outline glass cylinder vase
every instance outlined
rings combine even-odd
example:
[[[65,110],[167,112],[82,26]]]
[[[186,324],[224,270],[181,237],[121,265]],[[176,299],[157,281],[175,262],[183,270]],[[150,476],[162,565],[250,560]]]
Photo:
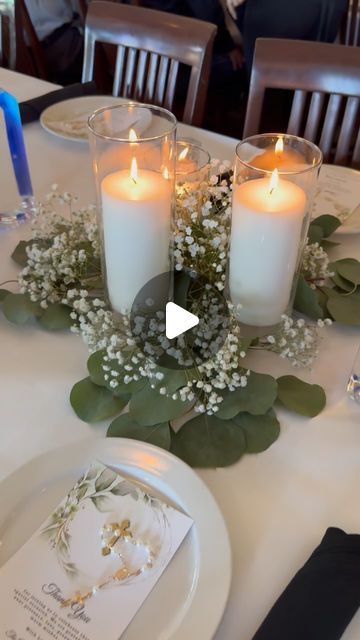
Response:
[[[178,140],[176,144],[176,181],[178,188],[188,189],[192,190],[204,181],[208,180],[210,172],[210,155],[205,149],[198,145],[196,145],[185,140]]]
[[[242,328],[243,335],[255,337],[272,333],[280,322],[282,315],[291,313],[297,284],[298,276],[310,221],[312,201],[322,160],[322,153],[316,145],[298,137],[280,134],[266,134],[250,137],[237,145],[234,177],[228,277],[229,295]]]
[[[175,201],[175,158],[176,118],[167,110],[153,106],[127,103],[112,107],[99,109],[89,118],[90,142],[97,193],[104,282],[108,300],[113,311],[122,314],[128,314],[139,291],[153,278],[172,271],[172,244]]]

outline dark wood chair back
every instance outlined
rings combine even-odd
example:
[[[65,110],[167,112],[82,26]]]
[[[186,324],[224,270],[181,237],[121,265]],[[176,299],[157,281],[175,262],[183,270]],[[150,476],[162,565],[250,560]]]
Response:
[[[190,73],[182,119],[186,124],[201,125],[204,110],[209,78],[212,49],[216,31],[216,26],[206,22],[140,7],[96,0],[90,3],[86,19],[84,61],[82,81],[86,82],[93,79],[95,50],[96,42],[117,45],[117,52],[112,95],[126,97],[147,103],[152,103],[169,109],[173,107],[180,63],[190,68]]]
[[[348,0],[348,8],[341,34],[340,39],[341,43],[350,46],[360,46],[360,0]]]
[[[11,69],[15,69],[16,61],[16,41],[15,18],[15,0],[0,0],[0,65],[9,67]]]
[[[47,80],[47,72],[45,60],[41,44],[37,36],[24,0],[16,0],[16,22],[17,44],[17,69],[22,72]]]
[[[360,167],[360,48],[340,45],[280,39],[257,39],[243,136],[247,137],[259,133],[265,94],[267,89],[284,89],[294,91],[290,116],[287,127],[287,133],[302,136],[319,145],[324,155],[324,161]]]

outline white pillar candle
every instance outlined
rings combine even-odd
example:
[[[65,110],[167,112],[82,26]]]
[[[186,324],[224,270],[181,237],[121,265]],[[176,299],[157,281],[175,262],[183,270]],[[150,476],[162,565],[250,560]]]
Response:
[[[104,244],[108,294],[112,308],[116,311],[124,313],[130,311],[135,298],[141,288],[152,278],[170,270],[169,251],[171,227],[171,215],[172,197],[170,181],[165,179],[162,175],[150,170],[137,170],[136,161],[132,161],[132,170],[121,170],[110,174],[103,179],[101,185]]]
[[[246,181],[234,187],[230,246],[229,285],[231,299],[235,306],[239,305],[238,318],[245,324],[261,327],[277,324],[286,310],[290,297],[294,274],[298,258],[302,227],[306,208],[306,195],[303,189],[288,180],[280,179],[273,184],[268,177]]]

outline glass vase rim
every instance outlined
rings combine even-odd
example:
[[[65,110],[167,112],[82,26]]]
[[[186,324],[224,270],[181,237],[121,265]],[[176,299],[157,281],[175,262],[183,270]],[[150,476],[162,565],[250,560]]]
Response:
[[[256,139],[263,138],[271,138],[280,137],[304,143],[314,151],[314,156],[318,156],[317,162],[311,165],[306,166],[304,169],[285,170],[278,169],[279,175],[297,175],[306,173],[315,169],[320,168],[323,162],[323,154],[320,148],[314,143],[302,137],[291,134],[269,132],[271,133],[256,134],[246,137],[237,144],[235,150],[236,158],[247,168],[261,172],[265,174],[272,174],[274,170],[268,169],[260,169],[252,165],[251,162],[244,160],[240,157],[238,152],[241,146],[246,143],[249,144]]]
[[[140,137],[136,140],[136,144],[140,144],[144,142],[149,142],[159,140],[168,135],[176,132],[178,121],[174,114],[170,111],[160,106],[132,101],[98,108],[90,115],[87,121],[88,127],[93,135],[104,140],[122,143],[133,143],[128,137],[124,138],[106,135],[96,131],[93,126],[93,120],[99,115],[107,111],[119,109],[129,108],[129,106],[151,109],[155,110],[169,117],[169,120],[172,124],[169,129],[160,134],[147,137]]]
[[[207,161],[196,169],[192,170],[194,171],[189,172],[189,175],[200,171],[206,167],[208,165],[210,165],[211,161],[211,156],[209,152],[200,144],[193,143],[182,139],[177,139],[176,142],[176,147],[179,143],[179,145],[186,145],[189,147],[200,150],[200,151],[206,155],[207,159]]]

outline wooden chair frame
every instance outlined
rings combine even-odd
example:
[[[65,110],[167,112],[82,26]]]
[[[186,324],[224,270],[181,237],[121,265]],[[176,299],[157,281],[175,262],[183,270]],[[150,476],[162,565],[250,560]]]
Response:
[[[191,68],[183,116],[183,122],[200,126],[203,116],[209,79],[213,43],[217,29],[215,25],[194,19],[139,7],[96,0],[90,3],[86,19],[84,61],[82,81],[86,82],[93,79],[96,42],[118,45],[112,94],[152,103],[172,110],[179,66],[180,62]]]
[[[300,135],[319,144],[326,162],[331,158],[336,164],[347,164],[360,165],[360,131],[358,127],[360,115],[360,48],[340,45],[280,39],[257,39],[243,136],[247,137],[259,133],[260,123],[266,89],[286,89],[295,91],[287,132],[296,135]],[[306,114],[310,94],[312,94],[308,110]]]

